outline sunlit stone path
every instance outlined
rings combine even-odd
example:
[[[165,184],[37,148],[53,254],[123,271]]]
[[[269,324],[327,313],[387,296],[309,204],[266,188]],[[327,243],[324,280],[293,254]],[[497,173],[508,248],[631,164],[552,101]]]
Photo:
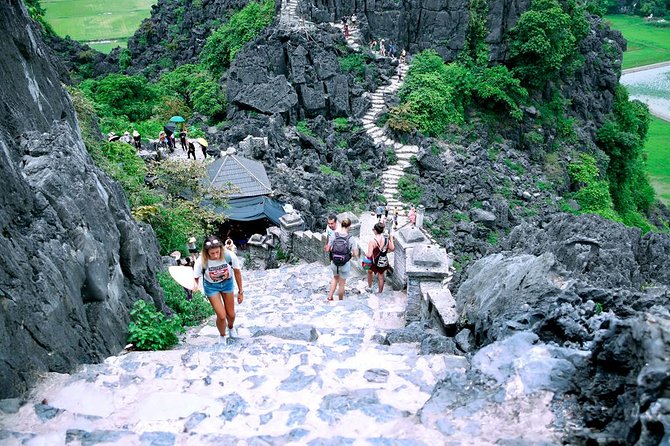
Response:
[[[418,355],[418,343],[382,343],[388,332],[404,325],[405,293],[389,290],[381,295],[364,293],[365,282],[361,277],[351,279],[344,301],[331,303],[325,301],[330,274],[327,268],[318,264],[300,264],[275,270],[244,272],[246,301],[238,307],[239,338],[221,342],[212,321],[188,333],[184,341],[173,350],[162,352],[133,352],[110,358],[98,365],[87,365],[73,375],[50,374],[16,413],[0,415],[0,443],[5,444],[216,444],[359,444],[399,444],[395,440],[408,440],[407,444],[443,444],[443,435],[418,423],[417,413],[428,399],[437,380],[445,375],[450,357],[443,355]]]

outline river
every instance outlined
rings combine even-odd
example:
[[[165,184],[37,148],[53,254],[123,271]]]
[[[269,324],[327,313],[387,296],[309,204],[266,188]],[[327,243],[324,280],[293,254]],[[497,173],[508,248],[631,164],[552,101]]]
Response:
[[[670,121],[670,62],[667,62],[646,67],[640,67],[624,71],[619,82],[626,87],[630,94],[630,98],[639,100],[647,104],[652,114],[666,121]]]

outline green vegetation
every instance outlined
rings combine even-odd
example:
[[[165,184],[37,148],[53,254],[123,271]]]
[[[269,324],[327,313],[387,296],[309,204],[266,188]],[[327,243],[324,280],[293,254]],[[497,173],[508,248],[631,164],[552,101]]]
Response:
[[[397,164],[398,160],[398,157],[394,149],[387,149],[385,152],[387,160],[388,165],[393,165]]]
[[[631,68],[670,60],[670,28],[662,28],[656,27],[642,17],[622,15],[611,15],[606,17],[612,28],[620,30],[628,42],[627,49],[623,57],[623,69]]]
[[[313,137],[316,137],[316,135],[309,127],[307,121],[303,120],[296,122],[296,131],[305,135]]]
[[[207,39],[200,56],[201,63],[216,75],[221,75],[231,64],[239,50],[248,42],[252,40],[267,26],[271,23],[274,16],[275,0],[266,0],[261,3],[251,2],[239,11],[233,14],[228,21],[212,33]]]
[[[650,181],[654,188],[660,200],[670,206],[670,123],[652,116],[649,126],[648,138],[644,148],[647,155],[647,171],[650,177]]]
[[[511,60],[514,73],[519,75],[528,85],[535,87],[541,87],[550,79],[554,78],[563,69],[572,63],[579,63],[578,56],[577,44],[589,32],[589,26],[584,16],[583,10],[577,7],[574,0],[566,2],[565,7],[557,0],[533,0],[530,8],[522,14],[508,35]]]
[[[415,57],[399,94],[402,104],[389,112],[388,126],[400,132],[409,132],[416,129],[429,136],[442,136],[450,124],[464,124],[466,108],[473,105],[478,109],[497,111],[507,114],[514,119],[520,119],[522,115],[520,105],[528,96],[527,92],[507,68],[503,66],[488,67],[474,64],[472,59],[465,58],[463,62],[454,62],[446,64],[434,50],[425,50]]]
[[[628,94],[623,86],[619,86],[616,91],[612,117],[597,131],[597,143],[610,158],[607,170],[609,189],[615,209],[625,224],[637,226],[648,230],[648,225],[640,214],[647,211],[653,204],[655,200],[654,192],[648,180],[642,155],[643,147],[649,124],[649,114],[646,106],[638,101],[628,101]]]
[[[124,116],[131,122],[147,120],[151,117],[153,106],[158,98],[157,90],[141,76],[129,76],[118,74],[111,74],[100,80],[88,80],[81,83],[80,88],[89,98],[95,101],[96,108],[100,116]]]
[[[158,164],[147,165],[138,157],[134,148],[130,145],[118,142],[110,143],[100,139],[93,127],[96,119],[94,106],[81,92],[75,89],[69,89],[78,116],[85,145],[97,165],[115,180],[119,181],[127,195],[134,218],[151,224],[157,236],[162,255],[182,248],[184,241],[191,235],[200,236],[209,231],[210,227],[223,220],[223,216],[202,205],[204,199],[221,209],[225,204],[225,193],[206,189],[204,179],[207,171],[201,163],[184,163],[166,160]],[[153,188],[149,188],[144,181],[147,176],[153,177]]]
[[[39,0],[22,0],[25,5],[31,18],[37,22],[41,25],[43,34],[50,35],[55,34],[54,30],[48,22],[45,16],[46,15],[46,11],[41,4]]]
[[[578,191],[574,194],[574,198],[579,204],[581,208],[581,213],[590,213],[600,215],[610,220],[620,221],[615,211],[609,191],[609,185],[607,181],[601,177],[595,158],[591,155],[584,153],[580,153],[578,161],[569,164],[568,169],[572,182],[577,185]]]
[[[164,99],[176,97],[182,101],[184,108],[191,109],[215,121],[223,119],[227,108],[226,98],[216,80],[202,65],[185,64],[162,76],[158,84],[158,90]],[[185,115],[183,108],[169,115],[178,114]]]
[[[343,57],[339,58],[340,67],[343,72],[349,73],[353,73],[356,78],[360,81],[364,79],[366,67],[366,61],[364,56],[357,53],[353,53]]]
[[[330,167],[322,164],[319,167],[320,172],[326,175],[332,176],[335,177],[342,177],[343,175],[341,172],[334,170]]]
[[[350,125],[348,119],[345,117],[338,117],[333,120],[333,124],[335,131],[340,132],[345,132],[349,129]]]
[[[163,350],[172,347],[178,343],[178,333],[183,332],[181,321],[178,315],[166,318],[164,314],[156,310],[155,306],[142,300],[137,300],[130,311],[131,321],[129,325],[129,336],[128,341],[134,344],[135,347],[141,350]]]
[[[157,2],[153,0],[121,0],[104,2],[97,0],[40,0],[46,12],[44,16],[55,32],[62,37],[68,37],[86,43],[96,50],[107,53],[117,46],[125,47],[128,39],[138,28],[141,22],[150,15],[152,5]],[[34,4],[37,0],[26,0],[26,4]]]
[[[508,159],[504,159],[504,164],[510,169],[516,173],[516,174],[521,175],[525,172],[523,166],[519,165]]]
[[[418,178],[413,175],[405,175],[398,180],[398,190],[402,200],[406,202],[411,203],[418,205],[420,202],[423,193],[423,189],[418,182]]]
[[[185,327],[195,326],[201,323],[205,319],[213,315],[214,313],[213,309],[208,301],[200,291],[194,291],[192,300],[186,299],[184,288],[174,281],[168,272],[157,273],[157,278],[164,292],[165,303],[173,312],[179,315],[181,323]]]
[[[136,301],[131,310],[131,322],[129,326],[129,336],[128,341],[134,344],[134,347],[140,350],[164,350],[177,344],[179,340],[178,334],[184,332],[186,327],[197,325],[207,318],[214,314],[212,307],[199,291],[194,291],[192,300],[187,300],[184,289],[172,279],[167,271],[157,274],[157,278],[164,292],[165,303],[173,313],[172,317],[167,317],[156,309],[154,304],[141,300]]]

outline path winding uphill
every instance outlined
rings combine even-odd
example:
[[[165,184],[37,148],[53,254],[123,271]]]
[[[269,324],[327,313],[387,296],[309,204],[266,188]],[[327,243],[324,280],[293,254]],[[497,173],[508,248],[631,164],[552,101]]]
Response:
[[[381,295],[365,294],[363,278],[352,278],[344,302],[325,303],[329,269],[318,264],[302,264],[273,270],[244,272],[246,301],[237,307],[239,337],[221,342],[212,320],[206,326],[191,330],[177,349],[164,352],[133,352],[109,358],[99,365],[90,365],[73,375],[51,374],[32,394],[31,400],[12,415],[0,415],[0,438],[3,444],[18,444],[29,439],[37,444],[89,443],[122,444],[282,444],[293,441],[299,444],[350,444],[367,439],[370,444],[396,444],[395,440],[413,440],[409,444],[444,444],[444,437],[437,431],[419,424],[417,413],[429,398],[436,382],[447,373],[449,358],[462,359],[443,355],[420,355],[418,342],[385,345],[380,342],[392,329],[404,326],[405,293],[388,290]]]
[[[366,113],[362,119],[364,127],[379,149],[388,152],[394,152],[397,158],[397,163],[388,166],[382,177],[383,194],[389,205],[396,206],[403,211],[408,206],[399,199],[398,182],[404,174],[404,169],[409,166],[410,158],[418,153],[419,147],[415,145],[406,145],[396,141],[387,135],[384,129],[377,126],[376,121],[385,106],[385,95],[391,96],[396,94],[402,85],[404,79],[409,67],[405,64],[398,64],[397,75],[391,79],[390,83],[370,94],[372,106]],[[349,35],[346,39],[348,45],[356,51],[361,51],[362,39],[358,27],[349,27]],[[342,23],[332,24],[339,29],[343,29]]]
[[[399,199],[398,182],[401,177],[404,176],[404,169],[410,165],[410,158],[418,153],[419,147],[415,145],[406,145],[396,141],[385,134],[385,130],[376,125],[376,121],[385,106],[384,95],[395,95],[401,86],[403,81],[397,77],[394,77],[389,84],[371,93],[372,106],[362,119],[366,131],[373,139],[378,147],[382,150],[395,153],[398,163],[389,165],[382,176],[383,195],[387,199],[387,203],[392,206],[398,206],[400,210],[408,206]],[[398,71],[403,80],[408,70],[407,64],[400,64],[398,67]]]

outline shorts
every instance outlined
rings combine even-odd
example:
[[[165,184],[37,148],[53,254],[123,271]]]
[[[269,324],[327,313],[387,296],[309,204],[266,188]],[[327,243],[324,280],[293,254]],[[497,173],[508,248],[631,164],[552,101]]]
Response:
[[[337,267],[332,261],[330,264],[330,268],[333,273],[333,276],[337,275],[341,278],[345,279],[345,280],[349,278],[351,271],[351,260],[344,265]]]
[[[208,282],[208,281],[203,279],[203,286],[206,297],[211,297],[219,293],[234,293],[234,286],[233,279],[231,278],[221,282],[215,283]]]

